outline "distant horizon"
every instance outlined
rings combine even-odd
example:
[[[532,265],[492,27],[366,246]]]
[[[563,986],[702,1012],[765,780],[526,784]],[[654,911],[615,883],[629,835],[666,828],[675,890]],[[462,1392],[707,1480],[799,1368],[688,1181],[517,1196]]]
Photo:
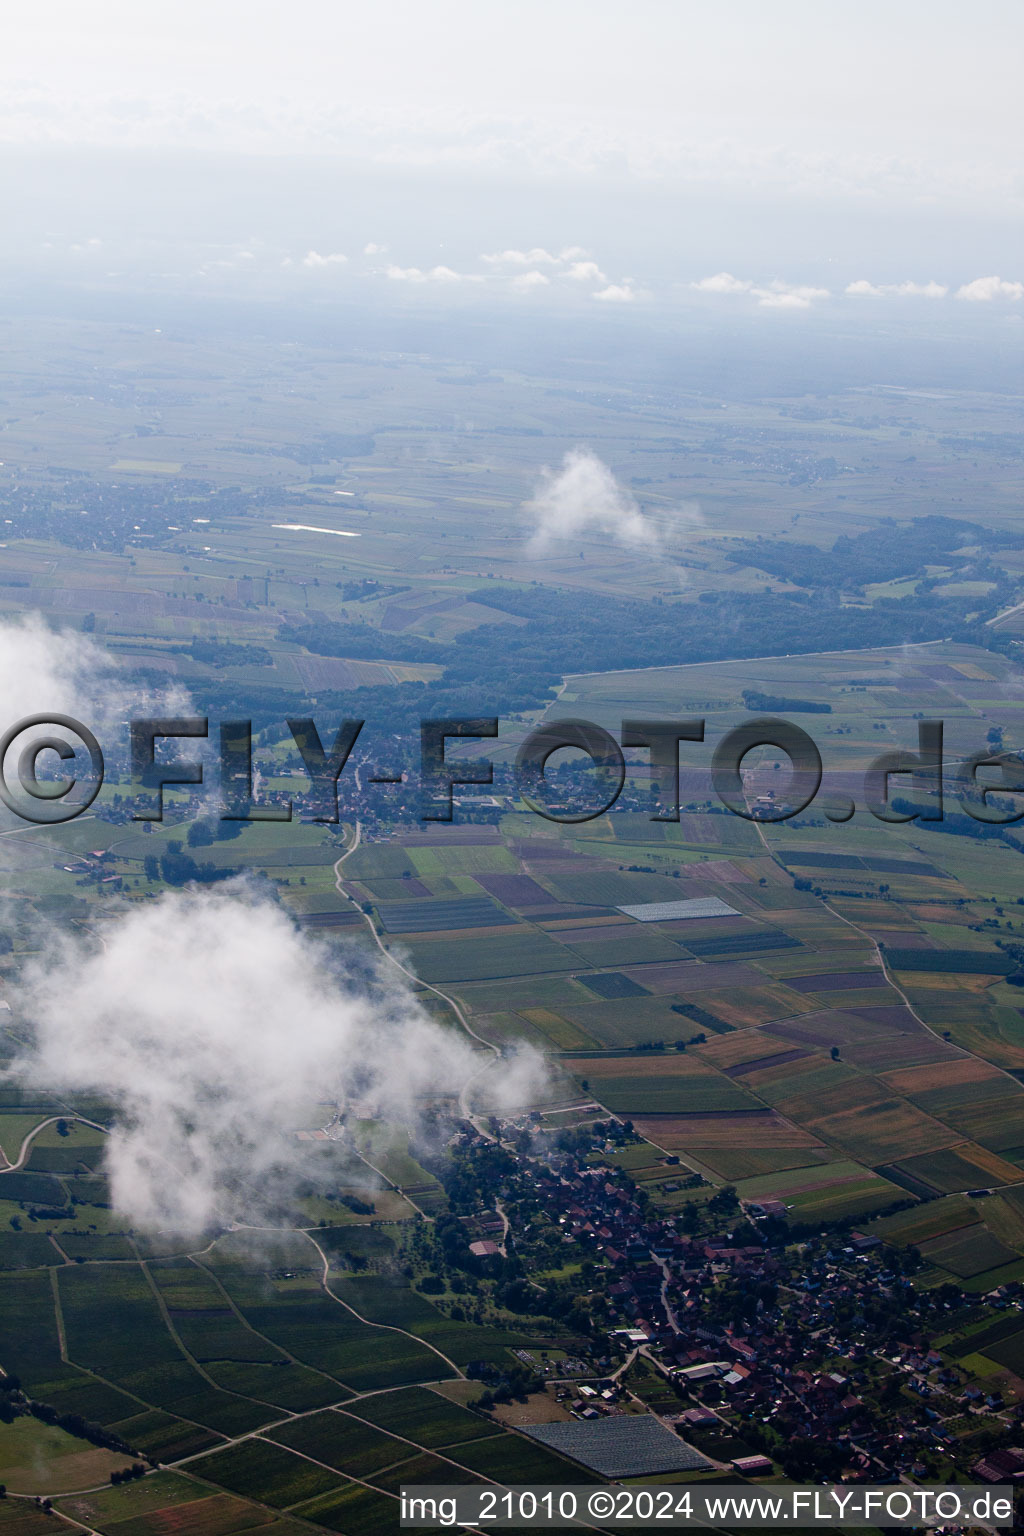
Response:
[[[168,18],[115,0],[98,0],[87,25],[69,0],[57,0],[45,17],[11,18],[0,63],[0,193],[10,214],[0,235],[0,271],[83,287],[151,282],[165,289],[345,298],[379,288],[391,303],[475,302],[487,295],[539,315],[566,306],[618,309],[848,309],[861,325],[885,327],[905,311],[934,310],[925,323],[936,325],[966,289],[964,310],[1024,312],[1024,184],[1018,167],[1020,58],[1024,13],[1006,0],[981,0],[969,16],[954,4],[868,0],[854,15],[796,0],[767,11],[747,0],[716,9],[648,0],[624,18],[608,0],[519,5],[514,21],[463,0],[384,0],[372,9],[306,0],[291,8],[185,1]]]

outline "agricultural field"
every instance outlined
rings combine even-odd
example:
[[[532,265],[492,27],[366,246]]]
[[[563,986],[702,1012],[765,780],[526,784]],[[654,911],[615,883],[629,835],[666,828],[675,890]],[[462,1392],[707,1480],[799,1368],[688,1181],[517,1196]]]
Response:
[[[227,1495],[243,1495],[275,1510],[320,1498],[347,1485],[315,1461],[364,1472],[404,1459],[429,1446],[455,1445],[504,1432],[430,1392],[400,1392],[392,1409],[380,1389],[396,1382],[454,1376],[446,1359],[394,1328],[396,1318],[467,1358],[493,1351],[497,1359],[528,1340],[517,1334],[453,1324],[419,1297],[405,1315],[376,1288],[352,1292],[352,1302],[382,1321],[361,1323],[346,1304],[290,1270],[286,1280],[274,1264],[296,1263],[302,1252],[230,1247],[214,1267],[185,1257],[66,1267],[59,1291],[39,1269],[9,1277],[3,1300],[4,1319],[16,1327],[23,1358],[5,1341],[5,1365],[20,1368],[32,1391],[59,1407],[105,1424],[140,1451],[171,1463],[263,1426],[268,1439],[243,1439],[236,1450],[188,1464],[189,1473],[226,1490],[212,1498],[201,1484],[176,1485],[165,1504],[190,1503],[189,1519],[226,1535],[254,1523],[252,1506]],[[6,1460],[0,1470],[12,1491],[52,1493],[106,1479],[112,1453],[89,1446],[66,1432],[26,1419],[0,1434]],[[351,1401],[353,1390],[371,1389],[367,1412],[400,1438],[355,1416],[315,1411],[318,1405]],[[146,1516],[159,1531],[163,1504],[132,1501],[127,1490],[109,1492],[122,1519]],[[336,1232],[342,1252],[385,1254],[391,1242],[383,1235]],[[89,1506],[98,1530],[109,1512]],[[286,1536],[269,1515],[255,1522]],[[58,1316],[66,1333],[67,1362],[57,1332]]]
[[[249,1494],[256,1500],[276,1508],[285,1508],[326,1492],[337,1490],[344,1486],[343,1480],[305,1457],[297,1456],[260,1438],[254,1438],[191,1463],[196,1475],[231,1492]]]
[[[4,1427],[0,1433],[0,1481],[14,1494],[39,1494],[53,1493],[105,1481],[111,1466],[111,1452],[88,1445],[56,1426],[45,1425],[32,1418],[24,1418]]]
[[[494,1431],[488,1424],[434,1392],[418,1387],[362,1399],[353,1409],[361,1418],[395,1435],[406,1437],[416,1444],[433,1449],[461,1444],[490,1435]]]
[[[1011,963],[966,926],[985,901],[958,874],[961,838],[943,838],[940,854],[919,855],[920,833],[856,822],[820,843],[828,823],[800,820],[780,833],[735,823],[729,866],[708,854],[734,822],[691,809],[675,826],[655,827],[631,810],[615,811],[580,828],[529,830],[518,812],[497,824],[513,866],[480,879],[514,925],[507,937],[463,930],[456,947],[445,938],[449,906],[419,897],[404,903],[403,912],[439,912],[435,936],[420,926],[410,947],[412,970],[460,1004],[485,1038],[501,1045],[525,1039],[562,1058],[584,1094],[705,1172],[756,1189],[758,1167],[789,1180],[795,1198],[783,1200],[796,1219],[863,1218],[911,1196],[991,1184],[1013,1186],[1024,1136],[1024,1089],[1006,1073],[1023,1013],[983,998]],[[356,872],[363,882],[405,869],[425,879],[439,870],[419,833],[404,864],[395,842],[360,850]],[[638,923],[620,909],[638,903],[710,897],[727,890],[730,915]],[[607,723],[607,679],[593,677],[573,685],[573,706]],[[688,704],[687,671],[644,675],[653,712],[668,693]],[[738,669],[727,663],[699,673],[699,701],[735,689]],[[799,678],[805,665],[798,661],[766,671],[764,688]],[[825,873],[842,887],[824,899],[798,886]],[[922,699],[940,689],[931,655],[922,674]],[[369,912],[389,944],[388,900]],[[629,871],[642,844],[658,873]],[[964,652],[948,647],[948,667],[971,665]],[[857,763],[854,744],[841,737],[844,764]],[[827,662],[838,688],[849,662]],[[961,1011],[959,990],[971,977],[970,1009]],[[853,840],[849,853],[838,851],[835,836]],[[956,922],[930,923],[932,908]],[[989,1057],[984,1029],[996,1020]],[[467,916],[480,910],[464,895]]]
[[[113,1205],[109,1152],[120,1104],[35,1084],[0,1086],[0,1363],[41,1403],[99,1426],[153,1466],[143,1479],[108,1488],[112,1454],[52,1423],[0,1424],[0,1478],[14,1492],[45,1492],[87,1529],[133,1536],[391,1532],[402,1480],[586,1481],[580,1469],[465,1403],[541,1372],[550,1386],[607,1374],[609,1276],[648,1262],[624,1251],[538,1209],[510,1230],[503,1191],[535,1138],[566,1159],[593,1136],[586,1176],[626,1175],[640,1208],[706,1236],[763,1222],[842,1250],[852,1231],[905,1256],[926,1289],[983,1298],[1024,1274],[1024,911],[1014,830],[982,837],[948,785],[949,822],[875,820],[864,807],[864,773],[880,753],[915,749],[920,719],[942,718],[949,761],[1020,734],[1019,497],[983,433],[963,452],[955,404],[864,389],[753,401],[628,379],[581,392],[574,362],[491,374],[430,354],[218,340],[184,328],[175,343],[189,387],[173,387],[158,331],[83,329],[72,361],[56,321],[42,367],[18,318],[4,342],[18,369],[3,449],[20,489],[5,496],[0,618],[32,612],[96,639],[151,693],[174,686],[212,720],[251,719],[257,794],[292,819],[216,824],[185,783],[168,791],[165,823],[132,821],[124,746],[88,818],[26,830],[3,811],[0,1066],[24,1046],[17,977],[36,962],[42,927],[92,941],[153,900],[239,877],[296,924],[310,966],[386,977],[471,1054],[472,1071],[417,1098],[414,1132],[360,1084],[341,1096],[328,1082],[288,1111],[299,1191],[254,1232],[233,1208],[193,1237],[131,1220]],[[620,735],[624,719],[704,719],[704,739],[681,741],[678,820],[652,819],[647,753],[628,747],[620,804],[564,823],[534,813],[507,772],[530,727],[570,715]],[[665,527],[699,478],[704,517],[670,559],[593,535],[539,563],[524,550],[521,504],[540,470],[585,437],[615,457],[615,474]],[[709,779],[714,749],[754,714],[782,714],[813,736],[825,765],[821,793],[782,823],[727,813]],[[491,783],[456,783],[453,822],[423,819],[416,797],[419,719],[499,714],[499,735],[450,746],[449,766],[493,761]],[[307,774],[283,722],[308,714],[325,734],[344,718],[366,722],[341,776],[337,822],[307,820]],[[900,561],[909,541],[921,572],[874,571],[833,601],[801,577],[803,537],[857,540],[863,529]],[[1024,1332],[987,1315],[962,1355],[1024,1380]],[[774,811],[793,791],[779,749],[744,760],[746,804]],[[488,1094],[522,1046],[544,1060],[503,1123]],[[971,405],[1001,444],[1018,430],[1011,407],[994,395]],[[553,792],[574,805],[594,787],[563,762]],[[637,1407],[679,1401],[644,1365]],[[34,1536],[35,1511],[0,1508],[0,1531]],[[658,1290],[642,1286],[614,1320],[642,1321]],[[939,484],[953,527],[926,525]],[[965,529],[961,501],[986,508]]]
[[[122,1532],[122,1536],[156,1536],[179,1530],[202,1532],[204,1536],[232,1536],[250,1530],[265,1532],[267,1536],[297,1536],[297,1523],[276,1517],[270,1510],[236,1497],[219,1493],[185,1476],[163,1472],[132,1483],[90,1494],[71,1496],[54,1501],[59,1512],[106,1536]]]
[[[1012,1186],[1024,1161],[1024,1090],[1011,1074],[1024,1060],[1024,1016],[1003,980],[1010,962],[993,941],[1013,928],[972,880],[974,848],[963,838],[858,819],[840,828],[807,815],[775,830],[713,813],[705,797],[674,823],[659,826],[628,806],[580,826],[557,827],[512,809],[483,824],[434,829],[399,823],[386,838],[361,843],[333,873],[340,843],[308,827],[252,826],[237,845],[240,865],[275,873],[295,911],[324,924],[325,942],[371,934],[440,997],[431,1004],[456,1027],[456,1003],[482,1039],[501,1048],[527,1040],[561,1063],[561,1100],[575,1092],[641,1127],[656,1147],[681,1153],[714,1177],[756,1178],[759,1157],[783,1172],[793,1157],[856,1163],[864,1187],[845,1192],[850,1212],[885,1191],[946,1193],[983,1183]],[[12,1213],[33,1197],[56,1209],[100,1170],[103,1134],[80,1126],[63,1139],[52,1125],[35,1136],[23,1171],[8,1175]],[[685,667],[643,674],[638,708],[701,710],[718,734],[736,721],[740,679],[749,687],[749,668],[726,662],[691,672]],[[90,1232],[59,1221],[0,1237],[0,1266],[56,1266],[79,1257],[126,1258],[126,1242],[99,1207]],[[182,1320],[179,1343],[199,1362],[260,1375],[250,1329],[212,1305],[207,1315]],[[966,721],[957,667],[978,665],[969,649],[947,646],[922,652],[918,685],[901,678],[900,708],[946,695],[936,667],[954,669],[957,718]],[[431,1176],[367,1143],[363,1153],[394,1190],[429,1212],[437,1192]],[[573,708],[608,724],[615,677],[570,679]],[[662,901],[717,901],[724,915],[639,921],[618,909]],[[766,691],[799,692],[812,661],[765,664],[756,683]],[[855,735],[828,736],[841,779],[863,763]],[[841,656],[820,661],[840,695],[864,664]],[[32,1129],[33,1114],[11,1105],[5,1139],[13,1149]],[[130,867],[151,840],[133,832],[123,848]],[[684,769],[696,785],[698,747],[683,742]],[[999,662],[987,659],[990,692],[999,688]],[[224,1323],[220,1360],[211,1360],[211,1341]],[[827,893],[804,889],[808,882],[839,884]],[[989,924],[984,939],[969,926],[980,917]],[[357,1390],[339,1364],[328,1373]],[[882,652],[871,662],[881,674],[890,658]],[[986,706],[970,703],[980,730]]]

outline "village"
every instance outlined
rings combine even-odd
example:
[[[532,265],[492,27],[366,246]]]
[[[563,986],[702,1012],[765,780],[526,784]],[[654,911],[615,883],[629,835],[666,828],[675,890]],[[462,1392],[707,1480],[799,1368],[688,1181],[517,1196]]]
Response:
[[[567,1309],[564,1275],[558,1286],[562,1316],[590,1322],[593,1377],[561,1382],[561,1367],[544,1367],[557,1398],[575,1419],[592,1421],[641,1409],[653,1412],[719,1468],[755,1478],[783,1474],[790,1478],[880,1482],[914,1479],[1006,1481],[1024,1477],[1024,1402],[972,1382],[968,1371],[936,1343],[984,1315],[1018,1314],[1024,1307],[1020,1286],[1001,1287],[980,1301],[947,1284],[931,1291],[914,1288],[915,1255],[853,1229],[793,1240],[778,1201],[743,1206],[728,1187],[677,1212],[657,1213],[642,1189],[612,1159],[630,1133],[615,1121],[589,1126],[586,1134],[543,1132],[534,1119],[500,1126],[501,1154],[471,1127],[456,1137],[456,1158],[502,1168],[496,1198],[504,1216],[486,1210],[470,1220],[472,1257],[481,1272],[507,1271],[510,1259],[540,1293],[552,1264],[552,1234],[569,1261],[576,1297]]]

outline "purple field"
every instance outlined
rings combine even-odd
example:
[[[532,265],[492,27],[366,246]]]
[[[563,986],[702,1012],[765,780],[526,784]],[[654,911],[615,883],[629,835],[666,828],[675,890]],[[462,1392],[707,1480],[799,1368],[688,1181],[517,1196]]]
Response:
[[[766,1068],[785,1064],[802,1059],[812,1054],[809,1049],[801,1048],[794,1049],[752,1059],[723,1069],[724,1075],[733,1078]]]
[[[883,972],[875,971],[827,973],[819,975],[786,978],[786,985],[793,990],[802,993],[853,990],[860,990],[888,986],[888,982]]]
[[[683,960],[622,968],[630,978],[657,994],[677,993],[682,996],[701,991],[730,987],[749,987],[764,983],[764,976],[743,963],[704,964]]]
[[[529,876],[513,874],[488,874],[480,873],[474,877],[485,890],[503,904],[518,908],[551,904],[552,895]]]
[[[893,1005],[894,1006],[860,1007],[850,1010],[851,1015],[864,1020],[903,1032],[920,1032],[923,1027],[903,1004]]]

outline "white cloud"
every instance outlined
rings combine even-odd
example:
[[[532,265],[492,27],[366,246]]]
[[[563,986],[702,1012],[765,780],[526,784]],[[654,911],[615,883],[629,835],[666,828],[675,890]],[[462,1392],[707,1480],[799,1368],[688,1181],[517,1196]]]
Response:
[[[754,286],[752,280],[742,280],[725,271],[689,284],[692,288],[702,292],[727,295],[750,292]]]
[[[386,253],[389,248],[386,244],[382,244],[373,242],[367,242],[363,248],[363,254],[369,256],[378,255]]]
[[[339,252],[325,255],[311,249],[302,260],[302,265],[307,268],[314,269],[346,264],[348,260],[347,255]]]
[[[511,286],[518,291],[527,292],[550,285],[550,278],[543,273],[536,270],[512,277]]]
[[[999,299],[1017,301],[1024,297],[1024,283],[1017,281],[1009,281],[995,275],[976,279],[962,286],[957,290],[956,298],[972,302],[989,302]]]
[[[415,267],[404,268],[391,264],[386,269],[386,276],[391,280],[408,282],[413,284],[436,283],[458,283],[464,281],[480,281],[481,279],[473,275],[462,274],[444,265],[438,265],[428,270],[419,269]]]
[[[198,273],[203,276],[248,270],[252,270],[252,264],[257,261],[257,256],[252,250],[240,249],[229,255],[204,260],[197,269]],[[281,262],[281,267],[288,267],[294,264],[290,258],[286,257]]]
[[[543,248],[536,247],[529,250],[510,249],[482,255],[481,259],[490,266],[518,266],[557,265],[566,257],[555,255]],[[572,254],[576,254],[574,247]]]
[[[828,296],[828,290],[812,288],[789,288],[780,286],[767,289],[755,288],[750,291],[757,299],[759,307],[789,310],[810,308],[811,304],[815,298]]]
[[[783,308],[808,308],[816,300],[829,298],[829,289],[808,285],[793,285],[775,279],[767,288],[755,287],[750,291],[757,297],[760,307]]]
[[[607,277],[601,270],[597,263],[591,260],[575,260],[567,269],[565,276],[575,281],[600,283],[607,282]]]
[[[74,629],[51,630],[39,613],[30,613],[0,622],[0,717],[8,727],[33,714],[64,714],[91,730],[99,741],[108,766],[127,750],[126,718],[138,716],[171,717],[192,713],[187,692],[178,684],[158,693],[139,686],[103,646]],[[17,786],[16,755],[32,739],[56,737],[78,747],[81,739],[64,728],[46,729],[28,729],[12,743],[6,775],[17,804],[26,810],[45,811]],[[79,773],[82,784],[94,782],[83,747],[77,765],[68,764],[67,777]],[[67,804],[78,798],[74,790]]]
[[[96,1092],[115,1106],[114,1127],[104,1146],[113,1204],[137,1226],[193,1233],[235,1220],[258,1221],[294,1205],[302,1182],[315,1174],[307,1148],[294,1134],[310,1125],[311,1106],[367,1104],[385,1120],[415,1127],[426,1095],[451,1097],[481,1066],[468,1040],[432,1020],[394,968],[354,946],[328,951],[302,935],[281,909],[234,882],[228,885],[168,894],[105,923],[102,946],[64,936],[51,938],[44,959],[29,967],[18,990],[18,1007],[33,1028],[34,1040],[12,1070],[16,1079],[71,1093]],[[502,1071],[481,1077],[480,1092],[499,1095],[493,1107],[509,1106],[536,1092],[544,1078],[540,1058],[533,1055],[502,1062]]]
[[[829,297],[829,289],[806,285],[792,284],[776,279],[767,285],[760,285],[749,279],[740,279],[727,272],[722,272],[689,284],[693,289],[700,292],[719,295],[747,295],[756,299],[760,307],[792,310],[809,308],[814,301]]]
[[[947,286],[934,281],[919,283],[911,281],[895,284],[874,284],[867,280],[861,279],[848,284],[845,289],[846,295],[876,297],[912,297],[941,298],[946,296],[949,290]]]
[[[634,301],[637,296],[637,291],[632,285],[631,280],[627,279],[621,284],[610,284],[603,289],[594,293],[593,297],[597,300],[605,302],[626,303]]]
[[[32,612],[0,622],[0,716],[8,725],[27,715],[51,711],[68,714],[97,731],[122,720],[129,709],[156,706],[165,714],[182,714],[189,708],[187,692],[179,687],[156,695],[132,683],[113,655],[87,635],[71,629],[50,630],[41,614]]]
[[[110,655],[87,636],[71,630],[52,631],[38,613],[30,613],[20,618],[7,620],[0,624],[0,708],[5,727],[28,715],[49,710],[75,715],[115,690],[116,663]]]
[[[613,543],[637,550],[657,551],[660,543],[658,531],[645,517],[632,494],[619,484],[609,468],[591,450],[575,449],[566,454],[558,470],[543,469],[537,494],[522,508],[535,526],[527,549],[532,556],[542,555],[552,547],[587,533],[606,534]]]

